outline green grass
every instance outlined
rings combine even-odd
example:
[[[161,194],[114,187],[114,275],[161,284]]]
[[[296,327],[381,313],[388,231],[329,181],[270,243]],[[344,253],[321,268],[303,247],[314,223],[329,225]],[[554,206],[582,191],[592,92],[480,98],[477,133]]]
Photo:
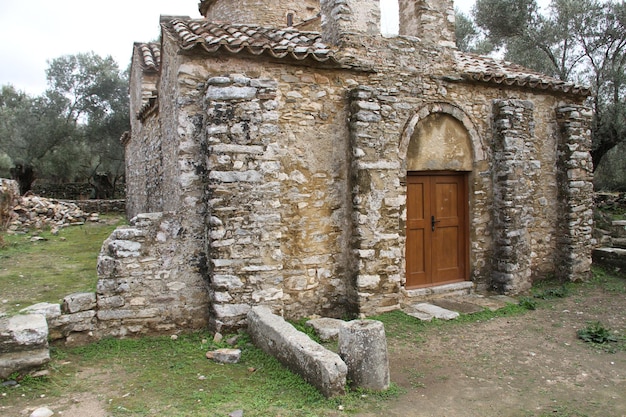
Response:
[[[56,236],[47,231],[21,235],[0,234],[4,243],[0,249],[0,310],[9,313],[14,313],[27,306],[40,302],[58,302],[65,296],[75,292],[94,291],[97,280],[96,266],[98,253],[103,242],[117,225],[122,223],[122,217],[105,217],[106,222],[85,224],[80,226],[72,226],[61,229]],[[46,240],[30,241],[36,235]]]
[[[343,397],[327,399],[300,377],[286,369],[277,361],[252,345],[245,334],[239,338],[238,346],[242,351],[242,358],[239,364],[221,365],[207,359],[204,353],[226,345],[213,343],[211,335],[206,332],[180,336],[175,341],[168,337],[153,337],[137,339],[106,339],[90,345],[73,349],[57,348],[53,350],[53,371],[44,381],[31,378],[23,380],[20,387],[7,390],[8,395],[15,399],[24,396],[31,398],[61,396],[63,392],[80,392],[87,389],[115,394],[105,399],[111,412],[118,416],[137,416],[160,415],[189,417],[210,415],[225,416],[235,410],[243,409],[246,417],[280,416],[285,417],[333,416],[340,407],[347,414],[363,409],[376,408],[399,395],[399,389],[395,386],[383,393],[352,391]],[[104,373],[111,372],[109,376],[94,375],[92,381],[82,381],[77,377],[79,369],[95,365]]]

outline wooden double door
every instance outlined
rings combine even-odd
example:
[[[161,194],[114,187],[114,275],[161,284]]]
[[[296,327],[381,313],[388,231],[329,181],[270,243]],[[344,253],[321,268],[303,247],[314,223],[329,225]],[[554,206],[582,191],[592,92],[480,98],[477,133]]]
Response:
[[[416,173],[409,172],[407,176],[407,219],[406,242],[406,289],[425,287],[468,280],[468,217],[467,174],[451,172],[433,173]]]

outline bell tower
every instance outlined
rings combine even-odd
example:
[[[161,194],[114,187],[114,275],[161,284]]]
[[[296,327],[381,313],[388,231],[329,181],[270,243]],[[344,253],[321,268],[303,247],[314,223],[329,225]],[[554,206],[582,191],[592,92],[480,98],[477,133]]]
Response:
[[[319,13],[319,0],[202,0],[199,4],[199,11],[208,21],[248,24],[281,28],[300,25],[315,19]]]
[[[414,36],[427,43],[434,43],[443,46],[455,48],[455,17],[453,0],[398,0],[399,4],[400,26],[400,35]]]

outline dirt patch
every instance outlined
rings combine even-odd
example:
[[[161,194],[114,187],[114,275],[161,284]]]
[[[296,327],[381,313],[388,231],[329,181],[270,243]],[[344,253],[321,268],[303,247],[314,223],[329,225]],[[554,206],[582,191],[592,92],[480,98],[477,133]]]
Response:
[[[361,417],[378,415],[395,416],[479,417],[498,416],[626,416],[626,351],[612,353],[592,347],[577,338],[576,331],[586,326],[587,322],[599,320],[607,327],[624,334],[626,330],[626,315],[623,294],[613,294],[594,289],[591,294],[580,293],[567,298],[548,302],[548,308],[532,311],[522,316],[430,329],[424,336],[425,343],[413,344],[390,340],[392,379],[408,392],[382,414],[360,414]]]

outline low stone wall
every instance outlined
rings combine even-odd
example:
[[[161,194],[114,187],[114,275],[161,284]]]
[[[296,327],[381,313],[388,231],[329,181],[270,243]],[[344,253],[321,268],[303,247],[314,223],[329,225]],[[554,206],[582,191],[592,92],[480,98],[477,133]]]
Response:
[[[35,194],[48,198],[52,198],[66,200],[83,200],[90,199],[94,194],[94,186],[89,183],[69,183],[57,184],[45,183],[36,181],[33,185],[31,191]],[[113,197],[118,198],[124,198],[125,184],[117,184]]]
[[[89,213],[98,213],[102,214],[113,213],[125,213],[126,209],[126,200],[121,199],[115,200],[97,200],[64,200],[67,202],[73,203],[77,205],[82,210]]]
[[[98,273],[96,312],[98,335],[119,337],[123,336],[183,331],[207,328],[210,308],[206,274],[206,257],[203,253],[204,243],[201,236],[194,238],[189,230],[183,225],[185,220],[172,213],[151,213],[138,215],[130,221],[131,225],[118,227],[103,244],[97,265]]]

